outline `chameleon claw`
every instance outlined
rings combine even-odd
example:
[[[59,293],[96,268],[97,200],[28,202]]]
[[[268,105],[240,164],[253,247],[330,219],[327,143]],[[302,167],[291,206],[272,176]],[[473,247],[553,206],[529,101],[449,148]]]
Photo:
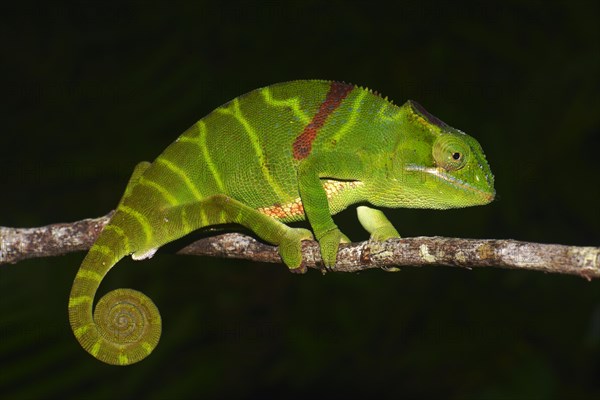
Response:
[[[289,269],[290,272],[296,274],[305,274],[308,270],[304,262],[298,267]]]

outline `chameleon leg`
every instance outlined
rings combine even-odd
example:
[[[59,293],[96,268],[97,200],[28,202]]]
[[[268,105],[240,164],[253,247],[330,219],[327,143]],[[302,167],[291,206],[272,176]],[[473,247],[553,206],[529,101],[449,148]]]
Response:
[[[340,243],[350,242],[346,235],[343,234],[334,222],[332,218],[328,203],[327,195],[317,172],[319,169],[311,163],[305,163],[300,166],[298,174],[299,187],[299,191],[304,207],[307,218],[319,242],[322,259],[325,267],[330,267],[334,265],[336,261],[338,248]]]
[[[136,165],[132,174],[125,189],[124,193],[119,203],[120,205],[124,199],[130,195],[133,188],[138,182],[140,178],[149,166],[150,167],[151,163],[146,161],[142,161]]]
[[[292,228],[273,218],[261,213],[242,203],[228,196],[220,194],[208,197],[199,202],[173,207],[166,210],[165,220],[177,221],[179,218],[189,231],[212,225],[231,223],[236,223],[242,225],[251,230],[258,236],[265,241],[279,246],[279,252],[284,263],[292,270],[300,268],[302,262],[301,241],[314,239],[310,230],[299,228]]]
[[[365,206],[360,206],[356,208],[359,221],[364,228],[371,234],[371,240],[378,241],[383,241],[392,238],[399,238],[400,235],[391,223],[380,210],[375,209]]]

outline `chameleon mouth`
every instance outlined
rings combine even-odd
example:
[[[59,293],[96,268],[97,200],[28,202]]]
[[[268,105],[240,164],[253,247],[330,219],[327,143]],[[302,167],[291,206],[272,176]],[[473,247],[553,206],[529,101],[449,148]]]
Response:
[[[446,182],[452,186],[472,193],[480,197],[487,203],[491,202],[495,196],[495,191],[486,191],[473,186],[470,184],[460,179],[450,175],[442,168],[436,167],[423,167],[412,164],[405,167],[406,171],[412,171],[423,172]],[[475,179],[479,180],[478,175]]]

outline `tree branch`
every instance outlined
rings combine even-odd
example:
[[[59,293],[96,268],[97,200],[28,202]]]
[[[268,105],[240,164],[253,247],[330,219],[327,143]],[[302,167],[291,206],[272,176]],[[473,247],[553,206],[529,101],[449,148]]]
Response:
[[[340,245],[337,264],[330,271],[353,272],[374,268],[395,271],[402,266],[423,266],[438,265],[468,268],[494,267],[548,272],[581,276],[589,280],[600,277],[600,247],[584,247],[490,239],[484,240],[435,237],[412,237],[414,238],[392,239],[382,243],[369,241]],[[89,249],[113,213],[103,217],[68,223],[55,224],[36,228],[12,228],[0,227],[0,264],[14,263],[25,259],[60,255],[71,252]],[[272,263],[281,263],[276,247],[264,244],[248,236],[237,233],[228,233],[199,240],[179,250],[176,254],[233,258]],[[317,243],[313,241],[303,242],[304,267],[319,269],[324,272]]]

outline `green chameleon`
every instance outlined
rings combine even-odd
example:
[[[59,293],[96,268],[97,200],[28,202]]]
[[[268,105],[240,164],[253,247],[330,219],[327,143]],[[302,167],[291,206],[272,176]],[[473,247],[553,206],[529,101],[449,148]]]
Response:
[[[200,228],[235,222],[249,229],[264,241],[277,245],[283,261],[291,271],[304,272],[300,241],[314,239],[310,230],[286,226],[285,222],[307,219],[320,246],[323,263],[327,267],[334,266],[339,242],[350,242],[334,223],[332,215],[357,202],[376,206],[443,209],[488,204],[495,196],[493,177],[481,147],[475,139],[447,125],[410,100],[399,108],[373,91],[345,83],[315,80],[299,80],[270,86],[247,93],[216,109],[187,130],[153,162],[141,162],[136,166],[114,214],[86,256],[75,278],[69,300],[69,320],[75,336],[85,350],[103,362],[116,365],[132,364],[148,356],[157,345],[161,331],[161,319],[157,308],[146,295],[130,289],[113,290],[99,300],[92,315],[94,297],[102,279],[121,258],[131,254],[134,259],[150,258],[160,246]],[[362,205],[357,208],[358,219],[375,242],[400,236],[381,211]]]

